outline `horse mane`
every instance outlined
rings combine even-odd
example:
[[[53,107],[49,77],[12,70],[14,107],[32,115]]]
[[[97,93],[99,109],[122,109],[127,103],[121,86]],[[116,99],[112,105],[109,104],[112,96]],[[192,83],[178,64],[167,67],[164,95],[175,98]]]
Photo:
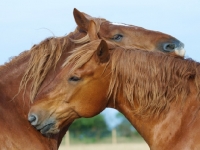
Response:
[[[62,52],[69,44],[69,39],[66,35],[66,37],[56,38],[57,37],[52,37],[48,38],[41,42],[37,45],[34,45],[29,52],[30,54],[29,64],[28,65],[24,75],[21,81],[19,89],[19,93],[22,89],[24,89],[24,93],[28,82],[31,81],[30,98],[31,102],[34,99],[42,83],[46,77],[48,72],[52,69],[56,69],[55,68],[62,54]]]
[[[91,43],[86,44],[88,45],[83,45],[79,47],[74,49],[74,50],[70,52],[71,54],[66,60],[63,64],[62,67],[65,67],[67,65],[72,64],[72,68],[71,68],[69,73],[74,72],[74,70],[78,69],[79,68],[90,60],[96,50],[94,47],[95,46],[97,46],[99,44],[100,40],[96,40]]]
[[[128,49],[118,48],[113,51],[111,60],[112,62],[112,75],[110,83],[109,91],[109,95],[113,94],[115,98],[119,90],[123,90],[123,95],[130,103],[133,107],[134,113],[149,116],[157,116],[163,111],[169,110],[169,103],[176,100],[180,98],[184,101],[190,92],[190,87],[188,86],[189,80],[195,80],[196,86],[198,90],[200,86],[200,71],[199,64],[191,59],[176,58],[162,53],[157,52],[145,51],[134,49]],[[134,107],[137,105],[138,107]]]
[[[158,115],[162,112],[166,112],[170,107],[169,103],[178,100],[180,97],[184,103],[184,101],[190,92],[190,88],[188,84],[190,80],[194,80],[197,89],[200,89],[200,69],[199,64],[191,59],[176,58],[159,52],[154,52],[129,48],[130,49],[126,49],[118,46],[113,50],[111,52],[111,57],[110,62],[112,66],[110,84],[108,93],[108,97],[112,95],[114,100],[119,92],[119,90],[123,90],[123,95],[128,101],[133,108],[133,113],[148,116],[154,116]],[[82,66],[91,59],[96,49],[93,47],[99,45],[99,40],[75,49],[72,53],[67,59],[63,66],[67,65],[72,64],[70,73]]]

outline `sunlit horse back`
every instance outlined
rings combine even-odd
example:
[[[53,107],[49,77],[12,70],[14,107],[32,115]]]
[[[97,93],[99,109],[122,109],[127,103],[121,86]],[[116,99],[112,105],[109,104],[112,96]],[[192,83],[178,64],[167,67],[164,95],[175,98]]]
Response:
[[[75,50],[65,63],[61,72],[56,77],[52,83],[37,97],[37,101],[30,110],[29,116],[33,116],[37,119],[31,122],[38,130],[42,129],[42,133],[57,133],[66,125],[70,124],[75,119],[81,117],[93,117],[99,113],[107,107],[112,107],[122,112],[143,137],[150,147],[150,149],[174,150],[181,149],[200,149],[200,132],[199,128],[200,122],[199,112],[200,102],[200,64],[190,59],[183,59],[179,57],[167,56],[163,54],[135,49],[125,49],[121,47],[106,43],[105,41],[97,40]]]

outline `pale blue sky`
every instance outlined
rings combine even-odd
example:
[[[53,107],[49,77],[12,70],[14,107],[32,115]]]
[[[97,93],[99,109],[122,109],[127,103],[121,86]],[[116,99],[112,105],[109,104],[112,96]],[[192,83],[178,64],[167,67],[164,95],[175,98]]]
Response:
[[[143,27],[147,29],[155,30],[170,34],[184,43],[186,51],[186,56],[192,58],[197,61],[200,61],[200,47],[199,49],[200,41],[200,0],[126,0],[122,1],[114,0],[61,0],[16,0],[18,1],[10,0],[0,0],[0,49],[0,65],[9,60],[9,57],[16,56],[22,51],[30,49],[33,45],[50,36],[62,36],[74,30],[76,26],[73,17],[73,8],[76,8],[94,17],[102,17],[114,22],[125,23]],[[112,113],[115,111],[105,111],[108,113]],[[112,121],[112,117],[107,116]]]

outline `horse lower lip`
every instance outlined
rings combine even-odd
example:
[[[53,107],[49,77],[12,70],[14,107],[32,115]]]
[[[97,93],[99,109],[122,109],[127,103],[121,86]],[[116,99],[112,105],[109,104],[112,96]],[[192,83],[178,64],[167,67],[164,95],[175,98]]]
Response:
[[[50,124],[45,125],[43,128],[40,129],[40,131],[43,135],[44,134],[55,124],[52,123]]]

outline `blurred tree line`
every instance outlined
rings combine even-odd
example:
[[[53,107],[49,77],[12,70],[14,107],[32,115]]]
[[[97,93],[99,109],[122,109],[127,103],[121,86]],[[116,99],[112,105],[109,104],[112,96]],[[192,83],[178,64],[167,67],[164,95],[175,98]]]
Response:
[[[101,114],[91,118],[81,118],[74,121],[72,125],[71,125],[69,129],[70,133],[73,137],[76,137],[80,139],[87,137],[92,137],[101,138],[105,136],[110,132],[108,128],[108,126],[105,120],[103,115]]]
[[[75,138],[78,140],[82,140],[88,138],[94,139],[93,140],[94,142],[107,137],[111,137],[112,128],[111,130],[104,117],[104,115],[100,114],[92,118],[82,118],[75,120],[69,129],[70,133],[70,138]],[[138,136],[138,134],[137,132],[126,118],[121,113],[117,113],[116,117],[119,119],[120,119],[120,123],[116,125],[115,130],[116,128],[117,134],[117,136],[122,137],[131,137]]]

